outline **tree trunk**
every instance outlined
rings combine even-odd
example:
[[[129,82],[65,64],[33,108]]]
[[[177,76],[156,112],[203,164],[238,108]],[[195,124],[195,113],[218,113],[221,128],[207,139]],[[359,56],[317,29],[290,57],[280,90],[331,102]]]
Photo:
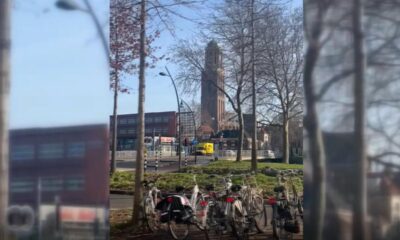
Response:
[[[311,163],[312,173],[310,182],[305,183],[305,210],[304,239],[317,240],[323,240],[322,236],[324,224],[325,207],[326,203],[325,196],[325,155],[322,134],[318,124],[316,108],[314,104],[308,104],[313,108],[307,110],[307,115],[304,120],[305,126],[308,133],[308,144],[309,149],[307,154],[308,158]]]
[[[117,141],[117,126],[118,120],[117,111],[118,103],[119,73],[118,66],[115,70],[114,94],[113,105],[113,127],[112,125],[113,132],[112,139],[111,160],[111,167],[110,174],[114,173],[116,169],[116,161]],[[116,53],[115,60],[118,64],[119,60],[119,52],[117,48]],[[115,36],[117,40],[118,38],[118,26],[115,32]]]
[[[6,227],[7,218],[8,198],[9,197],[8,192],[8,165],[9,161],[8,144],[8,105],[10,90],[10,48],[11,43],[10,36],[10,19],[11,5],[9,0],[2,0],[0,3],[0,239],[8,239]]]
[[[242,155],[244,132],[243,121],[243,117],[240,106],[239,105],[238,112],[239,128],[238,146],[236,158],[236,161],[239,162],[242,160]]]
[[[364,240],[368,237],[366,231],[367,207],[366,180],[366,166],[367,168],[365,153],[365,140],[364,136],[365,120],[365,100],[364,96],[365,70],[365,64],[364,45],[362,23],[363,6],[361,0],[353,0],[353,26],[354,70],[354,111],[355,151],[356,153],[355,158],[356,162],[355,167],[355,179],[356,183],[355,192],[355,198],[353,202],[353,239],[358,240]]]
[[[251,59],[252,63],[251,67],[252,93],[252,107],[253,123],[254,125],[252,131],[252,138],[251,159],[252,159],[251,164],[251,170],[255,172],[257,172],[257,128],[256,107],[256,91],[255,70],[255,52],[254,31],[254,0],[251,0]]]
[[[289,164],[289,157],[290,153],[289,148],[290,150],[289,137],[289,122],[287,116],[284,116],[283,121],[282,129],[283,139],[283,157],[282,159],[283,163]]]
[[[111,169],[110,173],[112,174],[115,172],[116,168],[116,161],[117,141],[117,125],[118,119],[117,115],[118,99],[118,81],[119,83],[118,76],[118,72],[117,74],[114,85],[114,97],[113,116],[113,127],[112,125],[113,131],[112,140],[111,165]]]
[[[9,189],[9,161],[8,120],[8,107],[9,97],[10,75],[10,47],[11,43],[10,36],[10,18],[11,8],[10,0],[2,0],[0,3],[0,239],[8,240],[6,219],[6,211],[8,207]]]
[[[133,210],[133,223],[135,227],[141,225],[141,216],[143,212],[142,205],[142,199],[143,195],[142,182],[144,178],[144,113],[145,91],[145,70],[146,48],[146,7],[146,0],[142,0],[141,5],[141,12],[140,19],[141,23],[140,42],[140,55],[139,78],[139,83],[138,106],[138,115],[137,138],[137,147],[136,166],[134,203]]]
[[[306,110],[306,114],[304,120],[304,125],[308,135],[308,149],[306,161],[308,160],[311,164],[311,177],[309,181],[306,177],[304,190],[305,194],[304,239],[311,240],[322,240],[326,202],[325,197],[325,170],[326,166],[325,161],[325,154],[322,134],[319,125],[316,103],[314,77],[314,70],[316,66],[320,50],[320,38],[322,30],[322,25],[323,13],[322,8],[318,5],[322,2],[316,1],[310,1],[310,4],[318,7],[315,19],[311,23],[310,33],[308,41],[308,46],[305,55],[305,61],[303,77]]]

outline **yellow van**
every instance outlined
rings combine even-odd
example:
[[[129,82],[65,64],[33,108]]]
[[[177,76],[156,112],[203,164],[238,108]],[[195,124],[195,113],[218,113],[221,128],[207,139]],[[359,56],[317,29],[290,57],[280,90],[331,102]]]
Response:
[[[200,143],[196,145],[196,152],[197,154],[206,155],[212,155],[214,152],[214,147],[213,143]]]

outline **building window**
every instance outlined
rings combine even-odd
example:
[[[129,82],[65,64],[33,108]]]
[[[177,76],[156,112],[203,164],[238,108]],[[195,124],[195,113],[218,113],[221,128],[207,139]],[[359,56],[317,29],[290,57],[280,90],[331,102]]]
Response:
[[[119,120],[119,124],[123,125],[126,124],[127,124],[127,119],[125,118],[120,118]]]
[[[20,193],[33,192],[36,186],[35,185],[33,179],[29,178],[15,178],[17,179],[12,179],[10,182],[10,191],[13,193]]]
[[[159,127],[155,128],[154,127],[154,131],[155,135],[160,135],[161,133],[161,128]]]
[[[126,134],[127,132],[127,130],[125,129],[119,129],[119,134]]]
[[[50,159],[58,159],[63,158],[64,154],[64,147],[62,143],[50,143],[46,144],[41,144],[39,145],[38,158],[41,159],[47,160]]]
[[[145,119],[145,123],[152,123],[153,122],[153,118],[152,117],[148,117],[146,118]]]
[[[133,139],[118,139],[118,148],[116,149],[121,150],[133,150],[135,145],[135,140]]]
[[[136,118],[128,118],[127,122],[128,120],[128,124],[135,124],[136,122]]]
[[[145,131],[146,134],[148,134],[152,133],[152,129],[148,128],[146,128]]]
[[[128,130],[128,134],[135,134],[136,133],[136,129],[135,128],[131,128],[129,129]]]
[[[60,177],[45,177],[41,179],[41,186],[43,191],[61,191],[63,188],[63,179]]]
[[[92,141],[87,141],[86,144],[87,148],[96,149],[103,148],[106,143],[106,142],[98,140],[90,140]]]
[[[12,146],[11,149],[11,160],[19,161],[30,160],[34,158],[34,146],[32,145],[18,145],[16,146]]]
[[[164,123],[168,123],[169,121],[169,117],[167,116],[165,117],[163,117],[163,121]]]
[[[83,142],[72,142],[74,143],[69,143],[67,149],[67,157],[70,158],[83,158],[85,155],[86,150],[85,143]]]
[[[160,117],[155,117],[154,122],[156,123],[160,123],[162,120],[162,118]]]
[[[162,131],[163,134],[167,134],[168,132],[168,128],[163,128]]]
[[[83,176],[72,176],[74,177],[69,177],[65,179],[64,186],[65,186],[65,190],[72,191],[79,191],[84,189],[85,178],[84,180]]]

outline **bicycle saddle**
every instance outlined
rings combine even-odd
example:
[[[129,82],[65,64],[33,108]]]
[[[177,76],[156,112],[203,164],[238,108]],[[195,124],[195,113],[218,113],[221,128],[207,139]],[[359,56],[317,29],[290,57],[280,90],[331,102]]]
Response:
[[[214,189],[214,185],[212,184],[207,184],[205,187],[206,190],[209,191],[213,191]]]
[[[274,187],[274,192],[279,193],[280,193],[285,191],[285,187],[283,186],[277,186],[279,187]]]
[[[231,191],[236,192],[240,191],[242,187],[239,185],[232,185],[231,187]]]
[[[178,186],[180,185],[176,186],[176,188],[175,189],[177,193],[182,192],[183,192],[185,188],[182,186]]]
[[[144,187],[148,187],[149,186],[149,182],[147,180],[143,180],[145,181],[142,181],[142,184]]]

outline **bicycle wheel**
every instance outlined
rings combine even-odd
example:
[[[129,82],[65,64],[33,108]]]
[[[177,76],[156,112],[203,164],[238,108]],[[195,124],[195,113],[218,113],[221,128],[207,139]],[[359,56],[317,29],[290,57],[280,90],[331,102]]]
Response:
[[[304,212],[303,206],[302,199],[299,199],[297,205],[297,209],[302,220],[303,220],[303,210]]]
[[[277,211],[276,206],[273,206],[273,211],[271,223],[272,227],[272,239],[275,240],[279,240],[278,227]]]
[[[199,229],[203,231],[206,230],[207,226],[207,222],[209,207],[208,203],[204,198],[203,196],[199,196],[196,202],[196,205],[194,211],[196,215],[196,225]]]
[[[241,201],[239,200],[235,200],[231,206],[232,206],[231,213],[231,221],[232,231],[235,235],[236,239],[241,240],[247,239],[248,235],[247,234],[247,228],[246,217],[244,213],[244,209]]]
[[[188,239],[189,234],[191,225],[188,223],[176,223],[176,221],[172,219],[169,221],[168,222],[168,226],[169,232],[173,239],[178,240],[184,240]]]
[[[159,226],[159,219],[158,219],[156,210],[153,208],[152,201],[148,196],[144,201],[144,212],[147,225],[149,227],[150,231],[154,232],[158,230]]]
[[[266,209],[264,205],[264,201],[262,197],[258,195],[253,198],[252,211],[252,212],[254,215],[255,226],[258,232],[263,233],[265,233],[267,230],[268,224],[267,213]]]

